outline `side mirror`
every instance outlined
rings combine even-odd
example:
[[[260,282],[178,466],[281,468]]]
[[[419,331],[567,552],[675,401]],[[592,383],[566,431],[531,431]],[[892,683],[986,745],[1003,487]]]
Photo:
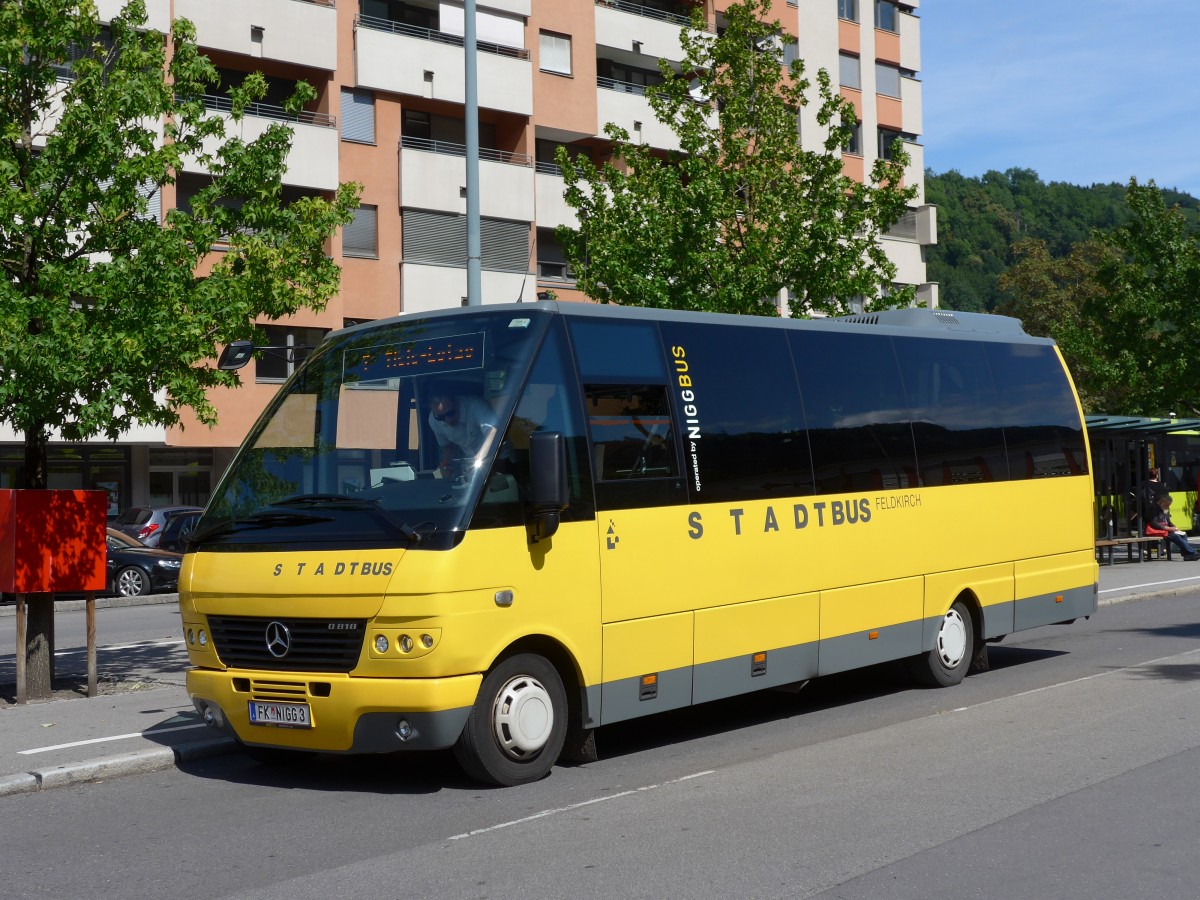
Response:
[[[530,437],[531,509],[527,527],[530,545],[552,537],[559,527],[561,513],[569,504],[569,492],[567,476],[565,436],[557,432],[535,432]]]
[[[225,347],[218,360],[218,369],[226,371],[232,371],[240,369],[246,365],[252,357],[255,349],[252,341],[246,340],[238,340],[232,342]]]

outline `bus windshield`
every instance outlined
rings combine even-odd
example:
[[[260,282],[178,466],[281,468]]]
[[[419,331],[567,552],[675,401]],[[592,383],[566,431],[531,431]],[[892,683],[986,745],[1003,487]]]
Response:
[[[493,466],[512,404],[546,324],[546,316],[532,310],[446,315],[358,327],[330,337],[293,375],[257,422],[218,487],[191,540],[202,545],[303,543],[350,548],[421,544],[427,537],[464,530],[485,481],[490,495],[517,490],[516,482]]]

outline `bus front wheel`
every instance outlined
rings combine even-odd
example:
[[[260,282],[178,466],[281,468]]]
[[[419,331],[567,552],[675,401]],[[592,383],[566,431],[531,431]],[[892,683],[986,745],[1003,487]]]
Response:
[[[909,668],[914,679],[920,684],[931,687],[951,686],[960,683],[965,676],[974,653],[974,629],[970,611],[962,601],[956,601],[940,622],[933,650],[910,659]]]
[[[467,774],[479,781],[504,786],[513,786],[538,780],[547,775],[556,761],[564,743],[567,720],[566,693],[557,671],[545,658],[532,654],[519,654],[502,661],[485,677],[464,729],[454,748],[456,758]]]

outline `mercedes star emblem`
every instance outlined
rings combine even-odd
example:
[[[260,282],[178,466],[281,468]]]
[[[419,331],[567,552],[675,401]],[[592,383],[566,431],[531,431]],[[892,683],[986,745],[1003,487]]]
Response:
[[[278,621],[272,621],[266,626],[265,637],[266,647],[272,656],[276,658],[283,658],[289,653],[291,646],[291,633],[287,626]]]

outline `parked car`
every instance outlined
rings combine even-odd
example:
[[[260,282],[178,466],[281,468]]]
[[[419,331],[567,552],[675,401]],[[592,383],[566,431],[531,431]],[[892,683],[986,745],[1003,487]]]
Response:
[[[202,512],[201,510],[186,510],[168,514],[157,545],[159,549],[183,552],[186,548],[187,540]]]
[[[147,547],[157,547],[168,517],[176,513],[185,512],[202,512],[201,507],[176,505],[174,506],[148,507],[141,506],[125,509],[110,525],[117,530],[136,539]]]
[[[177,590],[182,554],[175,552],[146,547],[135,539],[109,526],[107,530],[107,592],[119,596],[138,596],[153,593],[170,593]]]

